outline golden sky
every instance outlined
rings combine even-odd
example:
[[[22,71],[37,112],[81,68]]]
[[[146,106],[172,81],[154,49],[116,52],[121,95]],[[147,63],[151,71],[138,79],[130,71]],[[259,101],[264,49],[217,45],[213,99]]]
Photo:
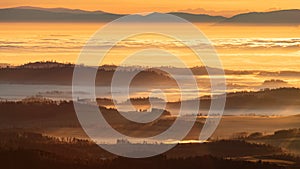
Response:
[[[153,12],[160,12],[181,11],[197,13],[205,13],[209,14],[230,16],[239,13],[251,11],[267,11],[279,9],[291,9],[300,8],[300,0],[232,0],[187,0],[189,1],[181,0],[150,0],[146,1],[138,0],[0,0],[0,7],[30,6],[47,7],[60,7],[81,9],[88,10],[102,10],[107,12],[118,13],[130,13]]]

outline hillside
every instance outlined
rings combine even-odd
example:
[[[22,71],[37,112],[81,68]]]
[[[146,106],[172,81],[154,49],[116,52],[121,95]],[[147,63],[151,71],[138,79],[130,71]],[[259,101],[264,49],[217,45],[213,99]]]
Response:
[[[281,150],[270,146],[247,143],[243,141],[219,141],[203,144],[182,144],[177,146],[172,150],[162,155],[149,158],[139,159],[134,159],[118,157],[103,150],[91,141],[72,138],[56,138],[45,136],[38,133],[13,131],[9,132],[0,131],[0,158],[1,166],[7,169],[48,168],[66,168],[89,169],[102,168],[106,169],[135,168],[164,168],[162,169],[187,168],[226,169],[232,168],[255,169],[260,168],[269,169],[285,169],[279,165],[265,162],[251,162],[239,160],[231,160],[225,158],[232,157],[238,157],[246,155],[259,155],[263,156],[270,153],[281,154]],[[199,150],[202,155],[198,154],[192,155],[190,150]],[[209,150],[213,148],[213,151],[200,151],[203,150]],[[233,150],[231,147],[235,147]]]
[[[270,110],[278,108],[285,108],[289,107],[290,108],[294,106],[295,108],[300,107],[300,88],[282,88],[270,89],[266,88],[266,89],[258,91],[253,91],[231,92],[226,94],[226,105],[225,109],[254,109],[252,110],[259,109],[270,109]],[[181,101],[187,104],[192,104],[200,100],[200,109],[209,109],[211,101],[211,96],[204,96],[197,99]],[[133,105],[138,106],[138,101],[142,105],[150,105],[149,98],[131,98]],[[180,105],[180,101],[175,102],[168,102],[166,107],[170,108],[179,107]],[[157,104],[165,102],[162,100],[156,100]],[[216,96],[216,98],[225,97],[222,95],[220,96]]]
[[[64,64],[53,62],[37,62],[31,63],[15,67],[10,67],[0,68],[0,83],[7,84],[46,84],[67,85],[71,85],[73,76],[74,65],[70,64]],[[124,80],[134,73],[139,73],[133,78],[132,85],[140,86],[157,85],[164,85],[166,84],[171,85],[175,85],[175,81],[171,79],[168,75],[161,71],[153,69],[150,69],[139,72],[139,69],[121,69],[117,71]],[[102,86],[106,86],[111,85],[112,78],[115,72],[115,68],[109,68],[105,65],[97,69],[96,81],[96,85]],[[87,67],[83,66],[79,68],[83,71],[93,71],[94,67]],[[146,80],[149,83],[145,83]]]

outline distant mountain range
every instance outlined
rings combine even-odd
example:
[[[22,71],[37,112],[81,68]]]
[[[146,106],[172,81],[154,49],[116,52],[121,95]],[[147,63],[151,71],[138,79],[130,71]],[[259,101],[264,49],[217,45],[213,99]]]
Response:
[[[123,16],[124,15],[112,14],[99,11],[92,11],[94,12],[79,10],[75,10],[63,8],[48,8],[26,7],[17,7],[15,8],[10,8],[0,9],[0,21],[3,22],[97,22],[108,22]]]
[[[232,17],[222,21],[221,23],[238,23],[249,24],[253,23],[262,24],[295,24],[299,25],[300,23],[300,10],[298,9],[293,9],[289,10],[282,10],[267,12],[253,12],[241,14],[236,15]]]
[[[114,14],[101,11],[86,11],[77,9],[57,8],[41,8],[37,7],[23,6],[24,7],[6,8],[0,9],[0,22],[108,22],[126,15],[123,14]],[[232,17],[228,18],[221,16],[212,16],[204,14],[194,14],[178,12],[172,12],[167,14],[175,15],[191,22],[216,23],[221,24],[285,24],[300,25],[300,9],[292,9],[290,10],[282,10],[267,12],[255,12],[239,14]],[[141,15],[134,15],[139,18],[146,17],[154,13],[145,16]],[[156,12],[155,15],[159,16],[161,14]]]

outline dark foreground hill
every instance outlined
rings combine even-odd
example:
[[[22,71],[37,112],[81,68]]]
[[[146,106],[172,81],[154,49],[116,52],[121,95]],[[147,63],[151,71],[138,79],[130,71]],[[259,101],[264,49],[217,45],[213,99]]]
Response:
[[[184,144],[174,148],[174,151],[178,151],[178,155],[191,153],[190,149],[194,149],[196,152],[201,147],[208,149],[210,146],[216,148],[222,155],[215,157],[206,152],[207,155],[197,156],[190,154],[187,156],[174,158],[170,155],[176,155],[171,151],[162,155],[150,158],[136,159],[132,159],[115,156],[103,150],[91,142],[72,138],[59,139],[45,136],[36,133],[18,132],[2,132],[0,134],[0,158],[1,168],[10,169],[25,169],[40,168],[47,169],[53,168],[60,169],[64,168],[89,169],[94,169],[98,168],[105,169],[123,169],[142,168],[151,169],[155,168],[162,169],[180,169],[184,168],[195,169],[229,169],[233,168],[254,169],[284,169],[285,167],[265,162],[250,162],[239,160],[235,160],[225,159],[223,148],[235,146],[236,147],[247,148],[248,151],[243,152],[251,156],[251,152],[256,151],[260,154],[269,153],[281,152],[269,146],[251,144],[240,141],[221,141],[213,143],[201,144]],[[228,150],[227,152],[228,157],[237,157],[236,155],[232,156]]]

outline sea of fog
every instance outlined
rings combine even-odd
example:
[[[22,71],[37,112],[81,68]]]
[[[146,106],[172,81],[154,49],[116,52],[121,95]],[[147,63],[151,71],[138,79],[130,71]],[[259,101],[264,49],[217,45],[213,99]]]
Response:
[[[42,98],[46,98],[57,101],[66,100],[68,101],[73,100],[77,101],[79,99],[92,101],[90,94],[85,92],[87,87],[82,86],[82,91],[77,91],[76,94],[77,98],[72,99],[72,86],[56,85],[48,85],[26,84],[0,84],[0,100],[3,101],[20,101],[20,100],[32,97]],[[235,110],[225,110],[224,115],[243,115],[247,116],[258,115],[289,115],[298,114],[300,110],[293,108],[287,108],[285,109],[265,109],[261,110],[254,108],[245,110],[241,109]],[[178,97],[182,93],[177,89],[165,89],[165,95],[153,95],[153,90],[144,88],[134,88],[130,90],[130,98],[145,97],[159,97],[166,100],[171,101],[178,101]],[[97,98],[111,98],[111,87],[97,86],[95,89]],[[113,99],[120,103],[127,101],[128,97],[125,95],[119,94],[124,92],[127,89],[121,87],[114,90],[118,92]],[[186,97],[186,99],[194,99],[195,92],[199,92],[201,96],[210,94],[207,88],[202,90],[196,91],[192,90],[188,91],[184,91],[186,96],[192,96],[190,98]],[[201,112],[202,110],[199,112],[204,114],[208,112]],[[163,96],[167,95],[168,99],[165,98]],[[123,109],[126,109],[126,105],[124,105]],[[173,97],[177,99],[170,100]],[[173,110],[169,110],[172,114]],[[175,109],[174,112],[178,112]]]

